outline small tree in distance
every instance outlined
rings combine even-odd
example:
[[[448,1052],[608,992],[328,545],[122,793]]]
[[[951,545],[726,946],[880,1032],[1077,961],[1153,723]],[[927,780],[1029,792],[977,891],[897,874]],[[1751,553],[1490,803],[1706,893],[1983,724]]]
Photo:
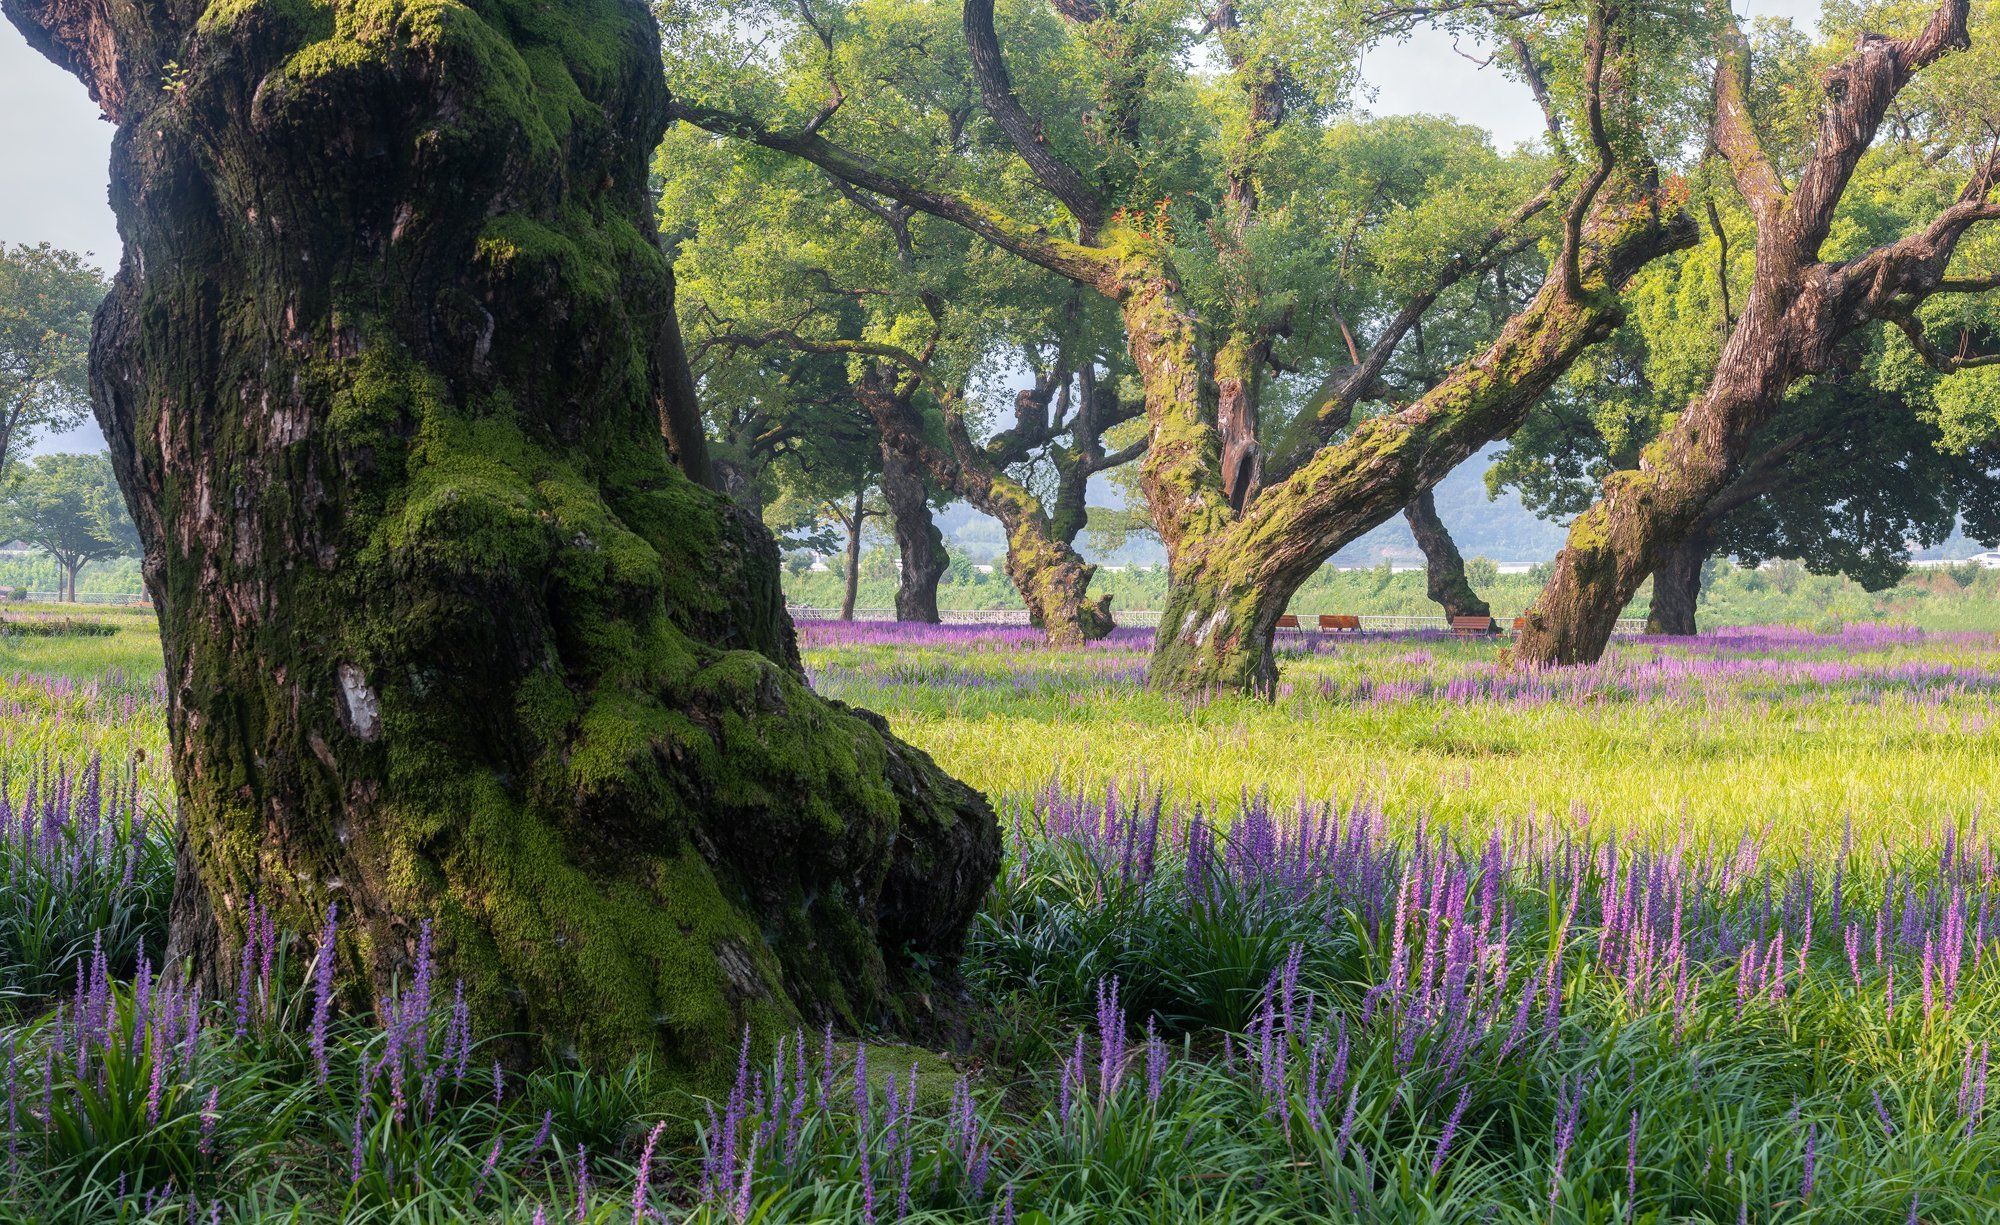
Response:
[[[106,454],[50,454],[19,468],[0,493],[0,537],[22,540],[47,552],[62,570],[59,596],[74,603],[80,571],[92,561],[138,553],[139,543]]]

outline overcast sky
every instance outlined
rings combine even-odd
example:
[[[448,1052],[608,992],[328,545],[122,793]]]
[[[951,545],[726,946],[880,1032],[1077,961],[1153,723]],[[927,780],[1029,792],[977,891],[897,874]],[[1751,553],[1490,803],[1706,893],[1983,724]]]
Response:
[[[32,51],[12,25],[0,20],[0,167],[0,242],[44,242],[92,253],[107,271],[115,266],[120,245],[107,200],[107,165],[112,126],[101,120],[81,85]],[[1369,56],[1365,74],[1376,92],[1369,109],[1379,113],[1446,113],[1488,128],[1502,148],[1534,137],[1542,121],[1526,91],[1491,68],[1482,71],[1471,58],[1457,54],[1449,38],[1425,33],[1407,43],[1378,49]],[[1807,24],[1818,11],[1818,0],[1739,0],[1739,10],[1756,15],[1788,15]],[[103,445],[93,425],[71,435],[44,440],[38,451],[94,449]]]

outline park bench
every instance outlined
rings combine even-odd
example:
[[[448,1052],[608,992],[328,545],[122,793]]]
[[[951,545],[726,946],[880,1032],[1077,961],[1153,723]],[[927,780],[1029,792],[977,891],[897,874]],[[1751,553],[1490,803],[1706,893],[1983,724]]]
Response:
[[[1451,631],[1455,634],[1475,634],[1482,635],[1496,633],[1498,628],[1492,616],[1455,616],[1450,619]]]
[[[1358,632],[1360,628],[1360,617],[1353,615],[1341,615],[1323,614],[1318,617],[1318,628],[1323,632]]]
[[[1297,615],[1285,614],[1278,619],[1277,628],[1296,630],[1301,627]]]

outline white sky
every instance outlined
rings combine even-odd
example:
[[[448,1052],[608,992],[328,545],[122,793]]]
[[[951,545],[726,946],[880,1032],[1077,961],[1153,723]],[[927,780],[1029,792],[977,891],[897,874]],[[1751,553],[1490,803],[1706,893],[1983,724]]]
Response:
[[[112,126],[101,120],[81,85],[32,50],[13,25],[0,20],[0,168],[0,242],[49,242],[64,248],[92,252],[107,271],[115,267],[120,244],[107,200],[107,165]],[[1488,128],[1503,149],[1538,134],[1542,121],[1526,91],[1493,69],[1480,70],[1472,59],[1456,54],[1449,38],[1427,32],[1403,44],[1379,48],[1369,56],[1365,72],[1376,93],[1369,109],[1379,114],[1442,112]],[[1752,15],[1784,15],[1807,24],[1818,14],[1819,0],[1738,0],[1740,10]],[[71,434],[44,439],[37,451],[95,449],[103,444],[93,424]]]

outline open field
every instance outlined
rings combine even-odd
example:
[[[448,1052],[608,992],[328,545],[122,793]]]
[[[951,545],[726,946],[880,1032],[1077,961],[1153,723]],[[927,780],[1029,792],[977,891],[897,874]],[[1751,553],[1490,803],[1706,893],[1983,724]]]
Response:
[[[1294,638],[1275,704],[1232,697],[1191,705],[1143,690],[1146,632],[1124,632],[1086,651],[1049,651],[1032,631],[808,624],[808,664],[822,692],[887,713],[902,733],[989,794],[1023,793],[1054,781],[1074,791],[1142,781],[1180,799],[1229,811],[1247,794],[1376,803],[1400,822],[1425,814],[1477,835],[1495,820],[1589,814],[1599,826],[1658,836],[1692,828],[1719,837],[1755,830],[1792,845],[1837,835],[1846,821],[1871,837],[1904,838],[1945,818],[1969,819],[2000,790],[2000,637],[1987,633],[1926,634],[1861,625],[1830,635],[1788,630],[1722,632],[1693,641],[1618,641],[1600,666],[1550,674],[1509,672],[1496,642],[1447,637]]]
[[[484,1034],[427,971],[367,1017],[333,1008],[313,955],[326,933],[268,933],[219,1003],[202,1005],[157,971],[172,871],[158,646],[143,613],[94,614],[113,634],[0,637],[0,1041],[8,1170],[0,1221],[676,1221],[1979,1221],[2000,1219],[2000,1139],[1986,1101],[2000,969],[1990,802],[2000,790],[2000,645],[1992,634],[1849,626],[1833,634],[1773,629],[1620,644],[1599,668],[1542,674],[1507,671],[1495,643],[1423,636],[1297,641],[1276,703],[1167,701],[1143,691],[1143,634],[1052,652],[1023,631],[813,625],[806,662],[821,692],[885,712],[900,732],[999,800],[1010,860],[971,937],[964,1027],[945,1055],[809,1032],[759,1044],[705,1105],[651,1094],[645,1064],[618,1075],[510,1071],[506,1036]]]

